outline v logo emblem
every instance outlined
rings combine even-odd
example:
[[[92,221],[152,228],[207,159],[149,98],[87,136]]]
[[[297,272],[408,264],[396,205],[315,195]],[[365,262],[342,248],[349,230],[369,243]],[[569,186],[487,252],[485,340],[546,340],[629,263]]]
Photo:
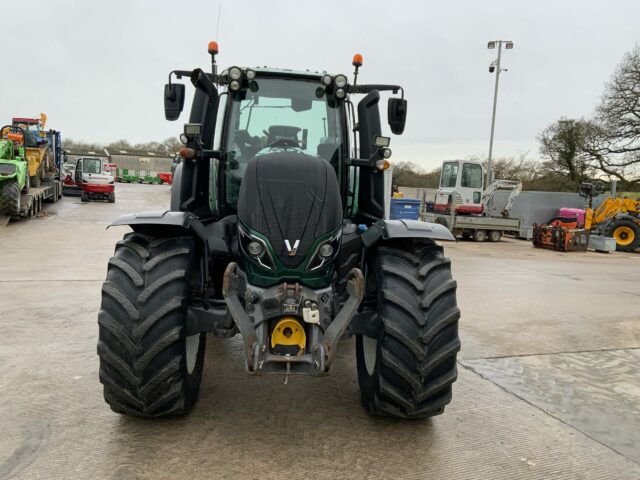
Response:
[[[296,240],[292,248],[289,239],[285,239],[284,242],[289,256],[295,256],[300,243],[300,240]]]

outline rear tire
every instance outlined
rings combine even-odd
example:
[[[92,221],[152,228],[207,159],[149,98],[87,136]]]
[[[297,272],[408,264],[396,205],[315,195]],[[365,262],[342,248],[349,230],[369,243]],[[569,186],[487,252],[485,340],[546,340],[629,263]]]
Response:
[[[115,193],[113,192],[112,191],[109,195],[108,202],[111,203],[115,203]]]
[[[195,250],[193,238],[185,236],[152,236],[135,232],[128,234],[117,244],[114,255],[109,262],[107,278],[102,288],[102,303],[98,319],[99,327],[98,353],[100,360],[100,380],[104,387],[104,399],[115,412],[146,418],[184,414],[189,412],[198,398],[204,361],[205,333],[186,336],[185,330]]]
[[[640,225],[631,219],[625,218],[619,218],[611,223],[607,229],[607,236],[612,237],[616,239],[616,250],[624,252],[633,252],[640,247]]]
[[[500,241],[502,236],[502,232],[498,230],[491,230],[489,233],[489,241],[494,242],[498,242]]]
[[[81,193],[81,202],[87,202],[88,200],[88,198],[87,194],[83,191]]]
[[[371,414],[408,418],[423,418],[441,414],[452,398],[452,385],[457,377],[456,355],[460,348],[458,333],[458,322],[460,315],[456,300],[456,282],[452,279],[449,259],[444,257],[442,248],[430,240],[398,242],[378,249],[376,263],[378,317],[377,338],[372,339],[359,334],[356,339],[357,370],[363,404]]]
[[[472,235],[473,235],[473,240],[477,242],[484,242],[487,238],[487,232],[484,230],[475,230]]]
[[[6,215],[15,216],[19,216],[21,208],[21,193],[19,185],[15,180],[8,180],[2,185],[0,193],[0,211]]]

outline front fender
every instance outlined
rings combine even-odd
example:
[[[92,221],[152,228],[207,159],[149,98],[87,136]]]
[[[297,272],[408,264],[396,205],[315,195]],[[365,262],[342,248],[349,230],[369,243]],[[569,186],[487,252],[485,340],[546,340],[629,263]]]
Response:
[[[146,212],[134,213],[122,215],[114,220],[107,228],[113,226],[129,225],[133,227],[137,225],[141,226],[146,225],[171,226],[182,227],[189,230],[196,219],[195,215],[189,212],[171,211],[148,211]]]
[[[26,166],[24,162],[20,161],[0,161],[0,180],[5,181],[13,179],[16,179],[21,186],[23,186],[25,179],[25,173]]]
[[[228,242],[230,225],[234,225],[233,221],[235,217],[227,217],[221,221],[214,222],[206,226],[191,212],[175,211],[148,211],[121,215],[106,227],[128,225],[135,231],[144,227],[152,227],[158,230],[167,227],[174,229],[181,228],[189,232],[202,241],[205,250],[208,254],[231,255]]]
[[[384,240],[400,238],[425,238],[444,241],[455,241],[453,234],[444,226],[439,224],[414,220],[379,220],[370,226],[368,230],[361,235],[361,239],[367,248],[373,245],[381,239]]]

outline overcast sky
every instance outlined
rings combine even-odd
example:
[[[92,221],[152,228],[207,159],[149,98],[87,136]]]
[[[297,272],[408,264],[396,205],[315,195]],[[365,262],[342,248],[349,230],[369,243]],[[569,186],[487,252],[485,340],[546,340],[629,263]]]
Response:
[[[274,66],[352,74],[351,59],[355,51],[364,54],[361,82],[399,83],[405,87],[410,112],[404,135],[392,138],[393,161],[410,160],[430,170],[445,159],[487,154],[488,149],[494,78],[487,70],[497,51],[486,49],[488,39],[514,40],[515,47],[503,55],[503,66],[510,70],[501,75],[494,151],[496,156],[538,155],[536,136],[541,129],[560,117],[590,116],[614,67],[639,39],[640,0],[628,0],[446,1],[375,1],[223,0],[218,40],[220,65]],[[186,115],[178,122],[166,122],[163,115],[162,89],[171,68],[209,67],[207,41],[215,39],[219,0],[147,1],[123,0],[97,1],[61,0],[32,0],[24,2],[3,2],[0,120],[9,124],[12,116],[31,116],[45,111],[51,127],[74,139],[104,143],[123,138],[135,143],[164,139],[179,133]]]

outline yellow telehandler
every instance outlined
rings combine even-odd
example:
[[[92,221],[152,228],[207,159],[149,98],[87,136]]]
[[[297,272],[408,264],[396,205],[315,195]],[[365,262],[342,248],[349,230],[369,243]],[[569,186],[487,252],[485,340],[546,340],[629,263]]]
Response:
[[[616,249],[619,251],[632,252],[640,247],[640,201],[629,198],[609,197],[602,202],[598,208],[593,211],[591,232],[596,230],[608,237],[613,237],[616,241]]]

